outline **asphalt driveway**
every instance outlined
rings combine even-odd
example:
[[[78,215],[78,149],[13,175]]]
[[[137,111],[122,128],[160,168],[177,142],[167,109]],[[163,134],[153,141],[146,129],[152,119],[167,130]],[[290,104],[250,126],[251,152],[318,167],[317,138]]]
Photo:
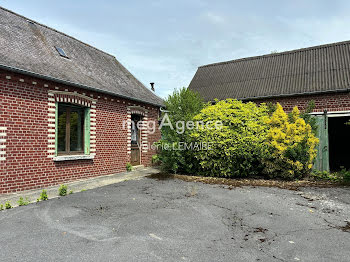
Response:
[[[0,261],[191,261],[350,261],[350,235],[346,226],[350,216],[350,188],[325,189],[306,189],[299,191],[293,191],[274,188],[252,187],[235,188],[230,190],[222,186],[188,182],[174,179],[162,180],[144,178],[140,180],[127,181],[51,200],[0,212]]]

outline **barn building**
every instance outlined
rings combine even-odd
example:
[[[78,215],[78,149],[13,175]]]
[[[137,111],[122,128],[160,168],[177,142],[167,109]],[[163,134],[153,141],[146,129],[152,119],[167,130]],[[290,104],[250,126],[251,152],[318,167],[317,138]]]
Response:
[[[350,41],[346,41],[284,52],[246,58],[200,66],[190,84],[189,88],[200,93],[206,101],[211,101],[231,98],[259,103],[279,102],[287,112],[296,106],[301,110],[305,110],[310,101],[314,101],[316,106],[312,114],[316,117],[319,128],[318,134],[320,141],[315,168],[319,170],[336,171],[343,167],[350,168],[350,126],[345,124],[350,120]]]

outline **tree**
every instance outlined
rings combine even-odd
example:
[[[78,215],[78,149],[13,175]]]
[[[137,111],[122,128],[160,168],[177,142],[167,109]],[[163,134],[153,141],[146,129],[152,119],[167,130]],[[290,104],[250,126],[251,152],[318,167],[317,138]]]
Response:
[[[174,91],[165,101],[167,113],[163,114],[163,118],[168,117],[172,126],[162,126],[162,139],[159,144],[161,147],[161,151],[159,156],[162,163],[163,169],[167,171],[178,172],[193,173],[195,170],[195,161],[192,154],[189,150],[178,150],[179,143],[188,143],[190,140],[189,136],[192,130],[186,129],[186,124],[188,121],[192,121],[194,116],[199,113],[204,106],[204,103],[199,94],[185,87]]]

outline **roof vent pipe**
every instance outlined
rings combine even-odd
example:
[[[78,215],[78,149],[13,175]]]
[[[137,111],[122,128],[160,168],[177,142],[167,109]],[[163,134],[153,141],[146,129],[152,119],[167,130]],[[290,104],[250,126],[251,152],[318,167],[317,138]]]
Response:
[[[154,83],[155,82],[151,82],[150,85],[151,85],[151,89],[154,93],[155,92]]]

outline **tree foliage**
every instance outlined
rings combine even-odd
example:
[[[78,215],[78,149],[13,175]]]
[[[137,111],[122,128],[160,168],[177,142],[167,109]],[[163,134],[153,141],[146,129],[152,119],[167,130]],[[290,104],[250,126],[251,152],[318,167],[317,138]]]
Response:
[[[295,107],[289,116],[285,113],[281,105],[278,102],[276,110],[268,121],[269,129],[266,139],[266,145],[268,145],[268,155],[263,159],[264,169],[264,173],[271,177],[276,177],[288,179],[300,178],[310,173],[314,160],[317,154],[316,145],[318,144],[318,140],[315,136],[310,125],[306,123],[304,119],[300,117],[300,113],[297,107]]]
[[[172,172],[195,173],[208,176],[231,177],[266,176],[272,178],[292,179],[300,178],[309,174],[317,153],[316,147],[318,140],[315,136],[316,125],[309,113],[313,110],[313,103],[309,104],[308,108],[301,114],[296,106],[291,113],[287,114],[279,103],[267,105],[263,104],[257,105],[252,102],[245,103],[241,101],[230,99],[218,101],[214,104],[204,104],[199,95],[184,87],[170,95],[165,102],[168,110],[167,114],[174,128],[162,127],[162,139],[159,144],[163,147],[159,155],[164,170]],[[192,130],[184,128],[182,133],[176,131],[176,122],[185,122],[190,121],[205,123]],[[178,149],[179,143],[194,143],[205,144],[209,145],[209,150]],[[222,123],[220,127],[216,125],[218,121]]]
[[[257,175],[262,170],[261,161],[266,148],[264,143],[268,129],[267,125],[268,115],[268,111],[266,105],[257,106],[255,103],[244,103],[241,101],[228,99],[206,107],[194,118],[196,121],[213,122],[209,127],[206,126],[194,131],[191,136],[193,140],[212,144],[211,150],[201,150],[193,152],[200,165],[201,172],[212,176],[235,177],[242,177],[250,175]],[[218,129],[214,127],[214,121],[222,121],[222,128]]]
[[[195,160],[192,153],[188,150],[182,151],[177,150],[179,143],[184,143],[189,142],[191,130],[185,128],[181,129],[177,129],[177,123],[185,123],[192,120],[195,115],[199,113],[204,106],[204,103],[199,94],[185,87],[174,91],[165,101],[166,109],[166,113],[173,126],[173,129],[168,126],[164,126],[162,129],[162,139],[159,143],[162,149],[160,152],[159,157],[162,163],[162,168],[167,171],[191,173],[195,171]]]

